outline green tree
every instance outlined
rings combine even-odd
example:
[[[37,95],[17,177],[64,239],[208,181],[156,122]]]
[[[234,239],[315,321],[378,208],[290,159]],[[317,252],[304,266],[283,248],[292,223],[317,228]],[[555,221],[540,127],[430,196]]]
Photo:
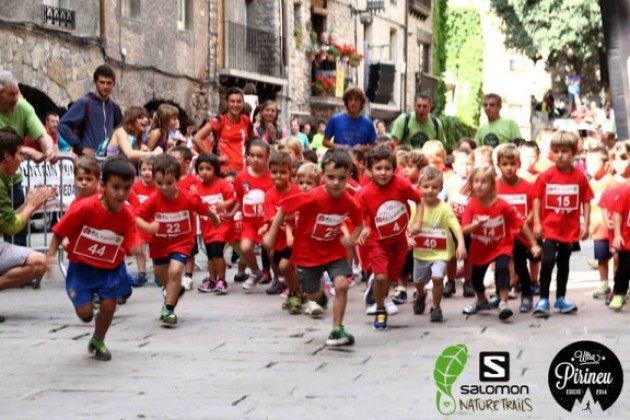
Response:
[[[445,42],[446,48],[446,71],[454,76],[457,80],[456,95],[456,114],[466,125],[478,127],[482,98],[484,55],[484,48],[480,14],[476,9],[468,7],[456,8],[449,7],[446,16],[446,38]]]
[[[569,62],[579,70],[587,60],[597,59],[603,48],[603,37],[600,6],[597,0],[490,0],[493,11],[503,20],[503,31],[506,37],[505,42],[506,46],[521,51],[535,62],[546,57],[548,67],[553,67],[563,62]]]
[[[435,0],[433,4],[432,14],[433,34],[433,73],[438,79],[437,96],[434,101],[434,114],[441,115],[444,109],[446,88],[443,78],[444,72],[446,68],[446,53],[445,42],[446,20],[446,15],[448,4],[448,0]]]

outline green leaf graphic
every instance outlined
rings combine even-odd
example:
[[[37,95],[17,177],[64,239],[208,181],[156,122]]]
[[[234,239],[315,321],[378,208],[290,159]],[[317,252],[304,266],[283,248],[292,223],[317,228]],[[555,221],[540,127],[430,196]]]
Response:
[[[463,371],[466,365],[468,358],[468,352],[467,347],[463,344],[457,344],[446,348],[436,360],[434,371],[434,379],[438,390],[436,396],[436,405],[439,412],[444,415],[452,414],[456,408],[455,400],[452,394],[452,387],[458,377]],[[443,401],[443,397],[448,397]]]

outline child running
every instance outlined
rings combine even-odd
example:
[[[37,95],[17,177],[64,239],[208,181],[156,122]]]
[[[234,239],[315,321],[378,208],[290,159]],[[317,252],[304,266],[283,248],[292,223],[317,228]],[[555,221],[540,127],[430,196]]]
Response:
[[[614,279],[614,295],[608,306],[615,311],[620,311],[625,303],[626,297],[628,290],[630,278],[630,186],[625,184],[613,208],[614,234],[613,247],[618,251],[618,267]]]
[[[199,292],[205,293],[214,292],[218,295],[227,295],[226,266],[224,255],[224,250],[226,243],[230,242],[230,235],[233,221],[224,217],[225,213],[233,208],[235,203],[234,189],[232,185],[220,177],[220,161],[218,156],[203,151],[197,158],[194,166],[201,181],[197,186],[197,192],[204,202],[210,206],[210,210],[222,219],[220,226],[216,228],[207,216],[200,216],[200,220],[202,237],[208,259],[208,275],[197,288]]]
[[[420,194],[407,179],[394,175],[396,164],[396,155],[388,148],[380,146],[368,153],[367,165],[372,175],[371,182],[360,191],[358,198],[360,205],[364,210],[364,214],[367,224],[360,237],[359,244],[367,246],[371,268],[374,275],[374,281],[373,292],[376,308],[373,326],[375,330],[385,330],[389,327],[387,321],[388,315],[385,305],[391,282],[396,284],[404,265],[408,247],[406,233],[409,217],[408,200],[418,204],[420,200]]]
[[[150,197],[153,193],[157,191],[153,178],[153,156],[149,157],[144,157],[140,159],[140,179],[134,183],[131,190],[132,192],[129,199],[132,206],[136,208]],[[141,251],[137,256],[137,260],[138,273],[134,280],[133,287],[142,287],[147,283],[146,268],[146,260],[150,243],[154,235],[141,231],[139,232],[141,243]]]
[[[420,190],[422,194],[422,220],[418,217],[411,230],[412,237],[410,241],[414,248],[414,271],[413,278],[417,293],[417,297],[414,303],[414,314],[419,315],[424,312],[426,304],[425,286],[431,280],[433,284],[432,294],[433,302],[430,317],[430,322],[442,322],[444,317],[440,306],[443,290],[443,282],[446,272],[447,262],[451,260],[454,254],[457,260],[466,259],[466,252],[464,239],[461,227],[451,207],[440,199],[439,195],[443,188],[443,173],[435,167],[426,167],[421,171],[419,180]],[[450,231],[454,234],[457,240],[457,248],[455,253],[454,246]]]
[[[496,174],[492,166],[481,166],[472,171],[469,186],[473,193],[463,215],[463,234],[471,234],[471,242],[469,255],[472,267],[472,281],[476,292],[477,298],[475,302],[467,306],[462,312],[466,315],[475,314],[481,310],[488,310],[494,307],[498,307],[500,320],[504,321],[513,315],[512,310],[507,306],[510,277],[509,266],[514,245],[514,234],[519,233],[524,234],[532,245],[531,252],[534,256],[540,254],[540,249],[527,225],[521,220],[512,206],[497,196]],[[498,294],[491,303],[485,296],[484,277],[491,262],[495,262],[495,283]]]
[[[150,253],[153,263],[155,277],[160,280],[165,291],[165,300],[161,311],[160,320],[164,326],[169,327],[177,325],[178,319],[174,312],[178,300],[186,289],[180,284],[185,265],[192,251],[194,240],[192,233],[192,212],[208,216],[216,228],[220,225],[220,221],[198,195],[192,195],[177,186],[177,182],[181,175],[179,162],[172,155],[161,155],[155,159],[153,166],[153,174],[158,193],[154,194],[137,208],[135,212],[137,225],[143,230],[154,235]]]
[[[557,263],[557,284],[555,308],[561,313],[565,314],[577,311],[577,306],[565,299],[569,272],[570,257],[575,243],[588,237],[590,220],[590,202],[593,198],[593,192],[584,173],[573,167],[574,156],[577,152],[579,139],[577,135],[571,132],[559,131],[552,136],[550,147],[555,159],[555,165],[540,175],[535,183],[534,218],[534,233],[543,239],[543,250],[540,277],[540,299],[533,312],[534,316],[547,318],[550,313],[549,292],[553,270]],[[580,219],[581,214],[583,218],[582,226]]]
[[[333,328],[326,342],[327,346],[342,346],[354,344],[354,337],[345,331],[343,320],[347,302],[348,286],[348,276],[352,276],[352,268],[347,259],[347,248],[354,245],[362,229],[361,211],[358,204],[346,189],[346,185],[352,166],[352,161],[348,152],[341,149],[331,149],[324,155],[322,164],[324,180],[324,185],[314,189],[307,193],[294,196],[282,201],[268,233],[265,238],[265,245],[269,248],[273,247],[277,234],[286,215],[292,215],[299,211],[299,219],[296,226],[293,250],[291,260],[297,267],[298,282],[309,299],[308,306],[311,317],[321,316],[327,303],[327,298],[323,290],[321,279],[325,271],[333,281],[336,293],[333,308]],[[346,218],[351,218],[354,229],[348,238],[341,235],[341,226]]]
[[[82,199],[70,208],[53,229],[54,234],[49,247],[48,256],[49,266],[54,266],[59,247],[64,237],[69,239],[67,249],[69,262],[66,279],[66,290],[74,306],[78,317],[87,324],[94,318],[93,295],[98,295],[100,299],[100,308],[96,317],[94,333],[88,345],[88,351],[95,354],[95,360],[108,361],[112,357],[104,341],[115,311],[118,298],[131,293],[131,285],[125,263],[126,252],[139,253],[139,242],[133,214],[125,205],[136,171],[125,157],[113,157],[104,162],[102,174],[103,193]]]

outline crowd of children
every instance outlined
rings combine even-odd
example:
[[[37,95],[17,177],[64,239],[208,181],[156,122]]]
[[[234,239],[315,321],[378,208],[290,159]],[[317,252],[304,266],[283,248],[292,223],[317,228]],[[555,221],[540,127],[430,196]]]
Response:
[[[237,255],[239,265],[235,279],[247,293],[268,282],[267,293],[286,296],[281,309],[320,318],[328,307],[327,281],[333,294],[331,331],[326,342],[330,346],[353,345],[354,339],[343,323],[350,286],[359,266],[360,278],[369,281],[364,299],[375,330],[385,330],[398,305],[407,302],[409,279],[415,285],[413,312],[423,315],[427,304],[426,284],[432,282],[430,322],[443,322],[442,299],[456,293],[456,280],[463,278],[463,294],[475,299],[462,310],[466,316],[495,308],[501,321],[514,315],[507,302],[517,289],[521,294],[520,312],[549,317],[552,271],[558,269],[554,308],[561,313],[577,312],[577,306],[566,297],[570,258],[579,241],[592,237],[602,283],[593,297],[605,298],[611,309],[622,309],[630,277],[630,142],[619,142],[611,152],[597,147],[586,152],[585,172],[574,165],[580,137],[568,132],[556,132],[550,140],[547,168],[539,172],[539,153],[536,142],[474,148],[474,142],[464,138],[451,153],[452,163],[448,168],[445,148],[437,141],[427,141],[419,151],[382,143],[368,150],[328,150],[319,164],[297,160],[294,154],[270,149],[269,144],[258,140],[250,142],[246,167],[241,171],[222,174],[219,157],[203,151],[194,159],[185,146],[156,157],[143,157],[139,165],[139,179],[134,183],[136,170],[125,157],[107,158],[101,169],[94,159],[81,157],[74,166],[78,198],[55,227],[49,254],[52,263],[61,245],[68,253],[67,291],[79,318],[88,323],[95,316],[94,297],[100,300],[94,334],[88,346],[99,361],[112,358],[103,341],[116,307],[131,294],[131,286],[140,287],[148,283],[147,252],[152,260],[155,282],[164,288],[164,300],[159,318],[164,327],[179,324],[175,309],[180,297],[192,287],[193,260],[199,239],[206,251],[208,272],[197,288],[202,293],[228,294],[226,267],[225,250],[229,245]],[[494,270],[495,293],[487,297],[484,278],[488,269]],[[124,262],[128,254],[137,257],[138,274],[131,278]],[[614,287],[608,287],[608,262],[615,256]]]

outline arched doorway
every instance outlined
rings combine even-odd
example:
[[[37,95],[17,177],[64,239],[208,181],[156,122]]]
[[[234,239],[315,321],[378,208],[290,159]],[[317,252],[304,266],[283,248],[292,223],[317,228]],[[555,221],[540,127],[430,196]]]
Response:
[[[188,123],[189,119],[188,115],[185,110],[181,107],[176,102],[169,100],[153,99],[145,104],[144,106],[151,116],[158,108],[162,104],[168,104],[176,107],[179,111],[179,116],[178,116],[180,123],[180,128],[183,130],[187,123]]]
[[[45,120],[46,114],[50,112],[57,112],[60,116],[65,112],[65,108],[59,108],[56,104],[47,94],[36,88],[20,83],[19,84],[19,88],[22,95],[26,101],[30,103],[33,107],[39,119],[45,124]]]

